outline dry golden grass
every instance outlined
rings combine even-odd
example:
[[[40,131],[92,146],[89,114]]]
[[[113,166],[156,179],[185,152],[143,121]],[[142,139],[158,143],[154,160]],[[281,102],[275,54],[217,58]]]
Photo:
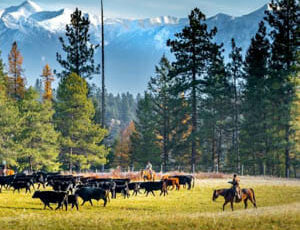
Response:
[[[214,188],[221,188],[229,186],[226,179],[213,179],[197,180],[196,187],[190,191],[183,189],[179,191],[171,191],[167,197],[152,196],[146,197],[142,195],[128,199],[124,199],[120,197],[110,202],[106,208],[103,207],[103,202],[101,201],[93,207],[88,204],[80,208],[80,211],[73,210],[66,212],[61,210],[57,211],[43,210],[43,206],[39,200],[32,199],[31,195],[22,193],[18,194],[14,194],[10,191],[4,191],[0,196],[0,230],[41,229],[49,230],[68,229],[141,229],[206,229],[210,230],[219,229],[300,229],[300,182],[295,180],[282,180],[244,177],[242,180],[242,187],[251,187],[255,190],[258,209],[254,209],[250,204],[248,210],[245,211],[242,204],[236,204],[234,213],[230,209],[229,204],[224,213],[221,209],[223,202],[222,196],[216,202],[212,202],[212,192]]]

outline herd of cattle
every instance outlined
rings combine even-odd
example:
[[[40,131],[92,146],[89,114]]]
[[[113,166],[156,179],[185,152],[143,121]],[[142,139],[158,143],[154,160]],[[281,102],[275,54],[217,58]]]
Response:
[[[125,198],[130,198],[130,190],[135,197],[143,190],[147,197],[150,192],[155,196],[155,191],[160,191],[160,195],[164,195],[168,194],[168,188],[171,187],[179,190],[181,185],[190,189],[194,186],[194,177],[190,175],[183,175],[165,176],[159,181],[135,182],[131,182],[129,178],[124,179],[102,178],[87,177],[70,175],[61,175],[57,173],[51,173],[37,172],[31,175],[19,174],[8,176],[0,176],[0,194],[3,188],[20,192],[20,190],[25,189],[25,193],[29,192],[30,194],[32,189],[35,190],[35,184],[37,187],[37,191],[35,191],[32,197],[40,199],[44,205],[44,210],[46,207],[53,208],[49,204],[54,203],[58,204],[57,209],[65,207],[66,211],[70,204],[78,210],[78,196],[83,200],[82,206],[87,200],[93,206],[92,200],[104,200],[104,208],[110,199],[110,198],[115,199],[119,193]],[[52,187],[52,191],[38,191],[41,187],[45,188],[48,186]]]

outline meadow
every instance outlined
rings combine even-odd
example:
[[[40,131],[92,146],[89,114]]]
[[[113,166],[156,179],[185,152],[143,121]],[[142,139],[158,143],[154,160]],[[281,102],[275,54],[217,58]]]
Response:
[[[212,202],[212,197],[213,189],[230,187],[227,183],[228,179],[197,179],[195,188],[189,191],[185,189],[178,191],[170,191],[168,196],[164,197],[160,197],[158,191],[155,198],[152,196],[146,197],[142,194],[136,197],[132,197],[125,199],[120,196],[115,200],[112,200],[104,209],[103,205],[103,201],[95,202],[93,207],[86,203],[79,211],[73,210],[65,211],[44,210],[41,201],[31,198],[32,194],[27,194],[23,191],[19,194],[4,190],[0,195],[0,230],[42,229],[46,230],[73,229],[131,229],[205,229],[209,230],[220,229],[300,229],[300,181],[279,179],[247,177],[242,177],[241,187],[252,187],[255,191],[258,208],[256,210],[250,203],[246,211],[242,203],[234,205],[235,211],[231,212],[230,205],[226,206],[225,212],[222,211],[223,198],[220,196],[216,202]]]

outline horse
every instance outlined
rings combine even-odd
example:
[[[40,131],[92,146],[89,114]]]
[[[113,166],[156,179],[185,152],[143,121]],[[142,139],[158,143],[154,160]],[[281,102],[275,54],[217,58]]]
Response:
[[[238,203],[242,201],[244,202],[245,208],[246,210],[248,206],[248,200],[250,200],[254,207],[257,208],[254,190],[251,188],[243,188],[241,191],[241,199],[237,199],[236,197],[236,193],[233,187],[229,189],[222,189],[214,190],[212,200],[215,201],[220,195],[223,196],[225,201],[223,205],[223,212],[225,209],[225,205],[230,202],[232,211],[233,211],[233,202]]]
[[[155,181],[156,175],[154,171],[151,172],[151,174],[149,170],[141,170],[141,178],[145,181]]]

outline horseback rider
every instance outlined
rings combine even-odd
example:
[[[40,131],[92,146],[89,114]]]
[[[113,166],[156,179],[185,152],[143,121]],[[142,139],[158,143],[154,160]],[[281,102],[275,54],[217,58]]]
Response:
[[[152,178],[152,165],[149,160],[148,162],[145,169],[148,171]]]
[[[233,185],[232,186],[232,187],[235,193],[235,196],[236,200],[240,200],[241,198],[241,192],[239,184],[240,184],[240,180],[238,176],[235,174],[234,173],[232,181],[227,182]]]

